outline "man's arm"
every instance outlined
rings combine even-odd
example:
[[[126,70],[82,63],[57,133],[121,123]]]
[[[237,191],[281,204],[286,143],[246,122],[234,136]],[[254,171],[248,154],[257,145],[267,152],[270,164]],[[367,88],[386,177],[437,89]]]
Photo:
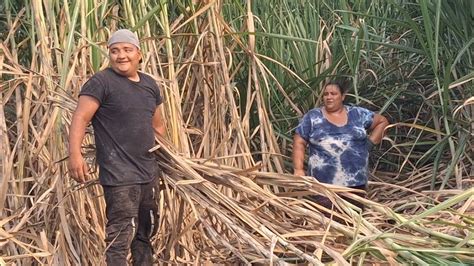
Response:
[[[152,124],[153,122],[153,127],[156,135],[159,136],[164,137],[165,135],[165,125],[163,121],[161,111],[160,106],[157,106],[157,107],[154,114]]]
[[[293,152],[292,157],[293,161],[294,175],[299,175],[303,176],[306,175],[304,169],[304,159],[307,142],[298,134],[294,134],[293,145]]]
[[[98,100],[90,96],[84,95],[79,97],[78,104],[73,116],[70,128],[69,137],[69,154],[68,167],[70,176],[78,182],[80,183],[85,182],[85,178],[88,172],[88,168],[81,153],[81,145],[85,134],[85,130],[88,124],[96,112],[100,105]]]
[[[384,131],[385,127],[389,125],[389,123],[387,119],[383,116],[379,114],[375,114],[374,117],[372,124],[369,130],[370,130],[369,140],[374,144],[379,144],[381,141],[384,135]]]

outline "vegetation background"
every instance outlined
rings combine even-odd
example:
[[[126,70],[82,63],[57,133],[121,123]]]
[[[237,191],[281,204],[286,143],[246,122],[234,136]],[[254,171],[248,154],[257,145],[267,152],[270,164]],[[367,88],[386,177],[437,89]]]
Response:
[[[131,28],[140,36],[144,58],[142,70],[156,77],[165,97],[163,111],[167,121],[167,138],[173,148],[163,148],[161,164],[165,173],[161,203],[163,217],[156,243],[158,260],[179,263],[229,262],[233,261],[271,263],[310,262],[365,263],[470,264],[473,257],[473,167],[474,88],[473,84],[474,2],[469,0],[447,1],[437,0],[339,1],[281,0],[256,1],[138,0],[5,0],[0,3],[0,144],[2,173],[0,181],[0,264],[78,264],[95,265],[103,263],[105,207],[94,171],[87,185],[77,185],[68,177],[66,166],[68,126],[81,85],[94,73],[108,65],[105,43],[110,33],[119,28]],[[367,212],[361,215],[333,193],[344,190],[291,176],[291,146],[293,130],[302,114],[320,103],[322,84],[332,79],[345,79],[350,89],[347,103],[361,105],[385,115],[391,122],[382,144],[371,153],[372,174]],[[339,206],[339,215],[352,223],[344,225],[323,219],[317,206],[300,197],[308,192],[328,194]],[[84,151],[92,166],[94,158],[93,138],[90,133],[85,142]],[[340,244],[336,241],[339,235],[350,239]]]

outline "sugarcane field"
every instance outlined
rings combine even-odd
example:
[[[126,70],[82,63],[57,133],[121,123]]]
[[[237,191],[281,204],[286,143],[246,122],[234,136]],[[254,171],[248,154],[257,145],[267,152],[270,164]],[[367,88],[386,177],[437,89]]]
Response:
[[[445,1],[441,0],[245,0],[4,0],[0,2],[0,265],[474,265],[474,0]]]

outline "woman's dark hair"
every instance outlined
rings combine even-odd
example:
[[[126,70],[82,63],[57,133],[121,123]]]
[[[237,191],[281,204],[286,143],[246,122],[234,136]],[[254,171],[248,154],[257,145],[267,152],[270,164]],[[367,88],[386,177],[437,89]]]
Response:
[[[333,85],[337,87],[339,90],[341,94],[345,94],[347,91],[346,87],[344,82],[338,81],[329,81],[329,82],[325,84],[324,89],[329,85]]]

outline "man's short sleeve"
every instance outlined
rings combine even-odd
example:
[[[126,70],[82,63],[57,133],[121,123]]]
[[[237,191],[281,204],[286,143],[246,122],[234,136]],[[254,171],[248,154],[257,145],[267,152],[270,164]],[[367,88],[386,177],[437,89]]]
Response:
[[[104,85],[97,77],[93,76],[84,84],[79,95],[80,96],[84,95],[91,96],[97,99],[101,105],[103,103],[106,97],[107,93],[107,89]]]
[[[301,120],[298,126],[297,127],[295,132],[302,137],[305,141],[309,141],[309,137],[311,132],[311,126],[312,126],[311,122],[310,113],[306,113]]]
[[[151,75],[145,73],[139,72],[140,75],[146,87],[151,88],[155,98],[155,102],[156,106],[160,106],[158,105],[162,104],[163,100],[160,88],[156,81],[155,80]]]
[[[161,92],[158,85],[155,85],[154,90],[155,88],[156,96],[156,106],[157,106],[161,104],[162,104],[163,100],[162,97]]]

